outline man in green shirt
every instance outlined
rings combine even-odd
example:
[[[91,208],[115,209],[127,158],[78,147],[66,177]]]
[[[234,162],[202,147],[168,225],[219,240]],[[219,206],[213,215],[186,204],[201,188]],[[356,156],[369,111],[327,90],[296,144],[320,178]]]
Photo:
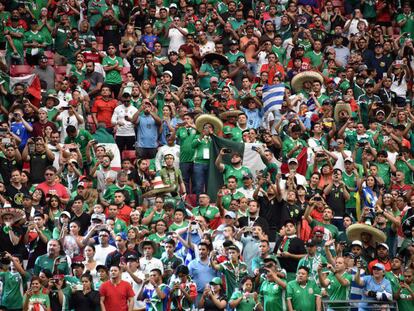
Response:
[[[172,24],[172,19],[168,16],[168,12],[166,8],[162,7],[159,11],[159,18],[154,24],[154,34],[158,36],[159,37],[158,42],[161,43],[162,47],[162,54],[165,55],[167,54],[167,50],[169,46],[170,40],[168,36],[168,32],[171,22]]]
[[[183,117],[184,124],[177,124],[176,136],[179,142],[180,148],[180,152],[179,163],[182,176],[186,189],[190,189],[190,180],[193,173],[194,157],[194,150],[192,146],[192,143],[197,133],[194,123],[194,119],[192,114],[186,113]]]
[[[18,258],[12,256],[6,252],[4,258],[3,256],[0,272],[0,280],[2,284],[1,305],[9,310],[15,310],[22,309],[23,305],[23,289],[26,284],[29,280],[30,275],[23,268]],[[14,264],[10,266],[6,262],[11,262]]]
[[[403,4],[402,13],[398,15],[397,14],[396,21],[398,26],[402,28],[401,29],[400,34],[408,33],[412,40],[413,38],[414,40],[414,12],[413,14],[412,9],[410,6],[410,2],[408,1]]]
[[[321,310],[321,291],[319,286],[315,282],[308,279],[309,273],[309,269],[305,267],[299,267],[296,280],[290,281],[287,286],[287,303],[289,311],[300,310],[305,311],[312,311]]]
[[[283,141],[282,148],[282,152],[284,159],[296,158],[300,153],[302,151],[303,147],[306,147],[306,142],[303,140],[299,138],[301,134],[301,130],[300,126],[296,124],[295,126],[290,127],[288,135],[285,136]]]
[[[196,216],[202,216],[207,220],[205,221],[209,222],[216,218],[220,218],[220,216],[219,209],[215,206],[211,206],[210,203],[210,199],[208,195],[202,192],[199,196],[199,206],[195,207],[192,211],[193,215]]]
[[[345,261],[345,257],[337,257],[335,261],[335,267],[331,267],[331,271],[329,273],[327,277],[322,271],[322,267],[321,263],[318,267],[318,273],[319,279],[321,286],[327,288],[328,295],[330,301],[343,300],[349,300],[350,287],[352,280],[352,275],[346,272],[347,267]],[[334,306],[340,307],[344,305],[335,304]]]
[[[61,247],[58,241],[53,239],[48,241],[47,248],[47,254],[37,257],[34,268],[34,275],[38,275],[42,269],[46,269],[53,273],[55,271],[59,270],[63,272],[63,274],[68,274],[70,273],[68,264],[65,256],[60,256]]]
[[[117,47],[113,44],[109,44],[107,52],[109,54],[103,58],[102,63],[103,68],[106,74],[104,82],[112,88],[110,89],[114,92],[114,96],[117,97],[119,93],[121,86],[122,82],[121,71],[123,66],[123,62],[122,58],[116,55]]]
[[[44,49],[46,46],[46,38],[39,32],[38,21],[33,19],[30,24],[30,30],[25,32],[24,39],[24,47],[26,51],[26,58],[29,65],[38,65],[40,55],[44,53]]]
[[[10,19],[11,21],[11,25],[4,28],[3,34],[6,40],[6,56],[7,64],[23,64],[24,49],[23,45],[24,39],[24,34],[25,30],[19,25],[19,20],[18,13],[15,9]],[[17,15],[14,13],[17,12]]]
[[[414,271],[410,268],[404,272],[404,281],[400,283],[400,287],[396,294],[397,298],[398,308],[401,311],[409,311],[414,310],[414,286],[413,277]]]
[[[240,154],[236,152],[234,152],[231,158],[231,165],[225,164],[222,163],[222,158],[226,153],[225,148],[222,148],[215,162],[215,164],[218,169],[223,175],[224,182],[227,183],[230,176],[234,176],[237,180],[237,187],[243,187],[243,177],[251,174],[250,169],[242,165],[242,158]]]
[[[208,182],[208,174],[210,157],[210,153],[211,139],[210,135],[212,135],[214,129],[212,125],[208,123],[206,123],[203,128],[201,134],[194,136],[193,140],[191,145],[195,152],[193,177],[193,193],[200,195],[204,190]]]
[[[227,248],[228,260],[219,264],[217,261],[215,252],[212,252],[211,259],[211,266],[216,270],[222,272],[225,278],[226,282],[226,293],[227,297],[231,297],[232,294],[240,285],[241,280],[248,274],[247,266],[244,262],[240,261],[240,250],[236,245],[232,245]]]
[[[318,284],[319,283],[318,278],[318,268],[320,264],[324,264],[328,263],[326,257],[321,254],[317,252],[317,244],[315,240],[308,240],[306,244],[307,254],[305,257],[301,258],[298,264],[298,267],[307,267],[309,270],[309,279],[314,281]]]
[[[66,129],[67,136],[64,141],[64,144],[73,144],[77,145],[82,156],[82,160],[84,163],[84,167],[87,167],[87,164],[86,149],[90,140],[93,140],[93,138],[89,131],[87,131],[83,129],[76,129],[76,127],[72,125],[68,125]]]
[[[237,184],[237,178],[234,176],[229,176],[227,180],[227,190],[223,190],[223,195],[221,198],[221,203],[224,208],[224,209],[228,210],[230,209],[230,205],[232,200],[238,200],[243,197],[244,197],[244,194],[238,191],[237,190],[238,185]],[[250,175],[245,175],[248,176],[252,176]]]
[[[260,304],[262,305],[264,311],[279,310],[286,310],[286,307],[284,297],[284,293],[287,285],[284,279],[280,278],[278,275],[278,265],[276,257],[269,257],[265,259],[264,271],[266,269],[265,276],[265,280],[261,284],[259,293],[261,298]]]

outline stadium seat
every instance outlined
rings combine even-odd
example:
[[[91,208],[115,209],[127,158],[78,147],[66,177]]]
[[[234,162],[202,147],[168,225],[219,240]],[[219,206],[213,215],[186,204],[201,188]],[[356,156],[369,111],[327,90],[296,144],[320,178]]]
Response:
[[[13,77],[15,77],[27,75],[32,73],[33,69],[30,65],[11,65],[10,68],[10,75]]]

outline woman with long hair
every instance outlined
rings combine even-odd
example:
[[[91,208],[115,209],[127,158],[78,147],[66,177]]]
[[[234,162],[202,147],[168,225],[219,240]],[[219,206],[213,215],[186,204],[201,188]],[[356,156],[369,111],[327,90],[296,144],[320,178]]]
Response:
[[[49,218],[48,225],[51,230],[57,226],[58,224],[59,218],[63,210],[63,206],[59,197],[59,196],[55,195],[51,195],[49,200],[46,205],[46,210],[47,208]]]
[[[380,204],[382,203],[382,197],[381,193],[380,186],[377,180],[373,175],[370,175],[366,177],[365,182],[361,183],[360,191],[362,207],[365,208],[373,209],[376,205],[377,203]]]
[[[60,239],[64,249],[64,251],[71,259],[77,255],[82,254],[83,246],[82,242],[84,237],[80,233],[80,226],[79,222],[75,221],[71,221],[69,224],[69,229],[65,225],[61,231],[61,237]]]
[[[88,244],[84,249],[84,256],[85,260],[83,263],[85,267],[85,272],[89,272],[89,273],[92,277],[94,283],[98,281],[99,279],[98,275],[96,270],[97,262],[94,257],[95,257],[96,251],[95,246],[92,244]]]
[[[57,223],[53,230],[52,234],[52,238],[58,240],[60,239],[61,235],[62,228],[65,227],[69,228],[70,216],[71,216],[69,212],[65,211],[63,211],[60,215],[58,219]]]
[[[134,251],[138,253],[139,253],[139,245],[142,240],[142,238],[143,236],[139,234],[139,230],[135,227],[132,227],[128,229],[127,234],[127,249],[130,251]]]
[[[178,57],[179,55],[178,61],[184,66],[186,75],[189,74],[194,74],[196,71],[196,67],[194,62],[192,58],[188,57],[187,57],[186,53],[183,48],[179,48],[178,53]]]
[[[33,276],[30,282],[30,286],[23,298],[23,311],[39,310],[43,310],[41,308],[47,311],[50,311],[50,304],[49,295],[42,293],[41,279],[37,276]]]
[[[82,286],[72,293],[69,303],[69,309],[76,311],[85,311],[98,310],[100,307],[100,299],[99,292],[93,289],[93,281],[92,276],[88,273],[84,273],[81,277]]]

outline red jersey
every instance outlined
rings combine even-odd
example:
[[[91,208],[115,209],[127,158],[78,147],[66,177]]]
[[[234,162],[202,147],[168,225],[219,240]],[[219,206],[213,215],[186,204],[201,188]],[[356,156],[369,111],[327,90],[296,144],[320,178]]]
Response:
[[[50,195],[56,195],[61,198],[65,199],[69,199],[70,197],[66,187],[59,183],[54,184],[53,186],[49,186],[46,182],[43,182],[38,185],[36,189],[40,189],[47,197],[48,193]]]
[[[111,120],[114,109],[118,106],[118,102],[116,99],[112,99],[108,101],[103,100],[102,97],[98,97],[95,102],[92,108],[92,113],[96,113],[96,118],[98,122],[104,122],[107,128],[112,128]]]

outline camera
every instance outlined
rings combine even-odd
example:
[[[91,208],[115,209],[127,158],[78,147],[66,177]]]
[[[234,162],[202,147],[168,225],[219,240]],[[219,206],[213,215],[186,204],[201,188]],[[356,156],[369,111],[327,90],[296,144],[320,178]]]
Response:
[[[267,274],[268,270],[264,267],[263,267],[259,269],[259,273],[262,274]]]
[[[326,268],[327,267],[327,263],[323,263],[321,264],[322,268]]]
[[[223,148],[223,153],[228,154],[229,154],[233,151],[229,148]]]

